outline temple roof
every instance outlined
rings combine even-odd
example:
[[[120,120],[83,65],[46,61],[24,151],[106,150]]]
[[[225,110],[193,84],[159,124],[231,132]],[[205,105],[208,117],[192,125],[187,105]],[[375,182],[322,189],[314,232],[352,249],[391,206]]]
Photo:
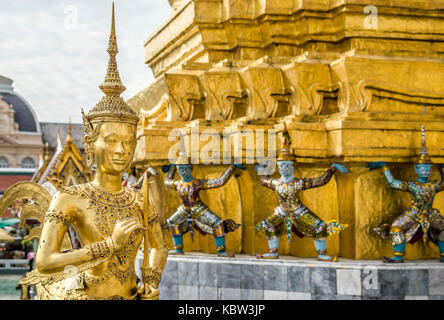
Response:
[[[92,179],[92,174],[86,165],[82,154],[74,142],[71,134],[72,130],[71,123],[68,126],[68,132],[63,146],[60,141],[60,133],[58,133],[58,145],[56,151],[52,157],[49,157],[48,144],[47,144],[45,158],[32,178],[32,181],[41,184],[47,181],[47,178],[51,176],[55,176],[63,181],[65,185],[70,185],[88,182]]]

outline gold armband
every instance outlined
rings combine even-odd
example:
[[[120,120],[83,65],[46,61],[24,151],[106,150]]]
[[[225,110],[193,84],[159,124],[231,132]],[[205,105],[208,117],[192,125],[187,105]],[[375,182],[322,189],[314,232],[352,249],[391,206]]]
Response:
[[[384,172],[385,171],[389,170],[388,166],[386,165],[384,166],[383,167]]]
[[[112,241],[111,237],[108,237],[104,239],[104,240],[92,243],[85,246],[85,249],[87,249],[87,254],[93,259],[91,260],[96,260],[101,258],[110,257],[114,254],[115,249],[114,248],[113,239]]]
[[[60,211],[56,211],[52,210],[53,211],[49,211],[46,213],[44,223],[45,223],[48,221],[54,221],[59,222],[68,227],[71,224],[72,220],[73,219],[70,219]]]
[[[161,276],[162,274],[161,270],[157,267],[153,267],[153,268],[150,267],[145,269],[142,268],[142,282],[151,286],[152,287],[157,289],[161,280]]]

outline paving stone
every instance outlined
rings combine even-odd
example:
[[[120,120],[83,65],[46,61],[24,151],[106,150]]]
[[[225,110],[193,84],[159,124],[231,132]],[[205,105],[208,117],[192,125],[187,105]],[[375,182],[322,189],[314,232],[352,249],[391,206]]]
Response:
[[[287,268],[284,266],[272,266],[266,265],[268,266],[264,266],[264,290],[268,290],[287,291]]]
[[[219,286],[222,288],[239,288],[240,290],[241,284],[241,266],[242,265],[238,264],[226,263],[228,264],[221,264],[220,267],[220,279]]]
[[[178,261],[178,281],[179,285],[198,286],[198,268],[199,264],[197,263],[190,262]]]
[[[242,289],[257,289],[264,290],[264,266],[260,265],[252,264],[246,264],[241,266],[241,285]]]
[[[310,285],[310,268],[298,267],[289,267],[287,273],[287,291],[289,292],[293,291],[294,292],[307,292],[307,293],[311,292]]]
[[[333,268],[327,268],[319,267],[321,268],[314,267],[316,268],[311,268],[311,291],[312,295],[336,295],[337,291],[336,290],[336,270]]]

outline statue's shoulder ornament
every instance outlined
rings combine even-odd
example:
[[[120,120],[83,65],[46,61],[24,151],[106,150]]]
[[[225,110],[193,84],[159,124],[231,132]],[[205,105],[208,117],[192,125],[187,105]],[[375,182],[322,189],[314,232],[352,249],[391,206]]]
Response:
[[[61,180],[56,177],[47,177],[48,181],[55,187],[58,192],[65,193],[72,195],[75,195],[83,198],[87,196],[84,193],[83,188],[81,188],[81,185],[65,186],[62,180]]]

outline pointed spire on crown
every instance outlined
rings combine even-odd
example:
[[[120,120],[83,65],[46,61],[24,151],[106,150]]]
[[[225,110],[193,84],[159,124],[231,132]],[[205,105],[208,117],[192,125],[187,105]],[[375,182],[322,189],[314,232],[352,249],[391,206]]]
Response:
[[[98,87],[103,91],[105,95],[94,108],[93,107],[87,115],[85,115],[82,109],[83,120],[85,128],[85,133],[89,134],[93,132],[92,124],[106,121],[125,122],[137,125],[139,118],[137,114],[127,105],[120,95],[126,90],[126,88],[121,81],[117,66],[116,57],[118,51],[116,34],[115,29],[115,24],[114,1],[112,7],[111,28],[107,51],[109,55],[107,74],[103,83]]]
[[[126,91],[126,87],[122,84],[118,70],[117,66],[116,57],[118,51],[116,34],[115,29],[115,23],[114,2],[112,8],[111,29],[109,38],[107,51],[109,55],[107,74],[106,74],[104,82],[99,86],[102,91],[108,96],[120,96],[122,92]]]
[[[431,164],[432,162],[428,154],[428,151],[426,145],[426,137],[425,128],[423,124],[421,127],[421,142],[420,153],[420,157],[418,161],[419,164]]]
[[[291,145],[291,141],[288,129],[286,124],[284,121],[284,124],[282,132],[281,149],[280,148],[277,160],[280,161],[294,161],[295,159],[294,155],[291,152],[291,148],[290,150]]]

